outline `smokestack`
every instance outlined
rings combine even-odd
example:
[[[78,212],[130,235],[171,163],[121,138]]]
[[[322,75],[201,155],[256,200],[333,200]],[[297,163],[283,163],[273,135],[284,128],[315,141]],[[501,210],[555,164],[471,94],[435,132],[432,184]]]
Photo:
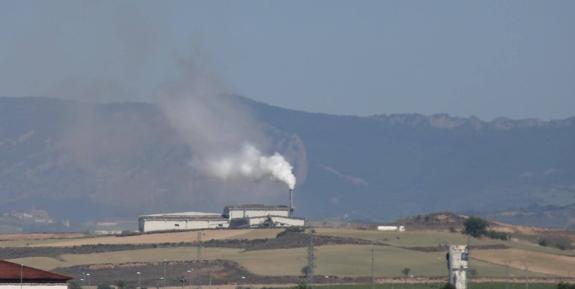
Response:
[[[292,217],[293,215],[294,208],[293,205],[293,195],[294,189],[289,189],[289,216]]]

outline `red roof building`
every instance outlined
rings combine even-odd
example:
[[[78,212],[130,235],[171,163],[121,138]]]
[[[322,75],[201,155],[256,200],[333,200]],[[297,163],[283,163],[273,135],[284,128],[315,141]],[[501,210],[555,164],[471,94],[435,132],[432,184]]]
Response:
[[[0,288],[5,287],[1,285],[13,284],[11,285],[25,283],[27,288],[36,284],[40,284],[51,285],[50,288],[56,288],[52,285],[62,284],[65,285],[67,281],[74,278],[67,276],[38,269],[11,262],[0,260]],[[38,288],[36,285],[34,288]]]

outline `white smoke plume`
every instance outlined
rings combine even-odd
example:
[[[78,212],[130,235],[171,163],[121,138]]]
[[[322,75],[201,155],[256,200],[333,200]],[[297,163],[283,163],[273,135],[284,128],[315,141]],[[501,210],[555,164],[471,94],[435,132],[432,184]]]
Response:
[[[227,179],[246,178],[252,179],[256,181],[267,179],[280,181],[286,183],[290,189],[294,189],[296,183],[296,179],[293,173],[293,167],[282,155],[277,152],[270,156],[265,156],[256,148],[250,144],[245,144],[242,148],[240,152],[230,155],[207,160],[206,165],[206,169],[213,175],[225,180]]]
[[[176,129],[180,136],[189,146],[194,156],[192,163],[193,167],[206,174],[224,180],[246,179],[255,181],[270,180],[283,182],[291,189],[295,188],[296,181],[291,164],[279,153],[268,155],[264,154],[257,146],[264,147],[267,141],[259,129],[260,125],[251,116],[248,108],[243,106],[239,101],[223,88],[222,83],[207,70],[185,62],[185,78],[177,85],[166,91],[159,99],[160,106],[169,122]]]

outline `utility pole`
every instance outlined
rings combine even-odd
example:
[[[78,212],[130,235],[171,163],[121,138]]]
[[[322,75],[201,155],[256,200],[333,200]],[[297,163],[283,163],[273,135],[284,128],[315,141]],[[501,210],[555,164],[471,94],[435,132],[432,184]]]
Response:
[[[371,253],[371,268],[370,272],[371,274],[371,289],[374,289],[375,282],[374,269],[374,248],[372,244]]]
[[[529,270],[528,265],[525,265],[525,270],[526,276],[525,274],[526,280],[525,288],[528,289],[529,289]]]
[[[138,289],[141,289],[141,272],[139,271],[135,273],[138,275]]]
[[[509,289],[509,285],[511,281],[510,274],[509,262],[508,264],[507,262],[506,267],[506,274],[507,276],[506,289]]]
[[[312,230],[309,235],[309,241],[307,253],[308,262],[307,267],[306,273],[307,275],[307,282],[310,287],[314,280],[315,258],[314,246],[313,241],[313,230]]]
[[[197,236],[197,261],[200,261],[201,259],[201,254],[202,246],[201,241],[202,243],[201,231],[198,231]]]
[[[22,289],[23,285],[23,264],[19,264],[21,265],[20,268],[20,289]]]
[[[199,275],[201,271],[201,263],[200,265],[202,250],[202,232],[200,231],[198,231],[197,236],[197,253],[196,260],[198,265],[198,269],[197,284],[198,284],[197,288],[200,289],[201,289],[201,284],[200,275]]]
[[[167,281],[166,271],[167,259],[164,259],[163,266],[163,276],[161,277],[165,278],[163,280],[163,286],[166,287]]]
[[[467,258],[468,256],[467,263],[467,267],[465,270],[465,287],[466,289],[470,289],[469,286],[469,280],[470,276],[469,271],[471,267],[470,264],[470,256],[471,240],[471,236],[469,235],[467,235],[467,254],[468,252]]]

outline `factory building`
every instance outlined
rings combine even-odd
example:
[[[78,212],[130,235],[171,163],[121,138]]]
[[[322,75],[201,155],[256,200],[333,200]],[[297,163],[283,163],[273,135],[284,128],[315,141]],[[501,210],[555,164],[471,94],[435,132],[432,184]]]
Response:
[[[184,230],[204,229],[229,228],[229,220],[216,213],[190,212],[182,212],[180,213],[158,214],[146,215],[140,216],[138,220],[140,232],[150,232],[165,231]]]
[[[287,206],[270,206],[258,204],[250,204],[248,205],[225,206],[222,214],[212,213],[190,212],[144,215],[139,217],[139,231],[144,233],[149,232],[187,230],[203,229],[238,228],[279,227],[304,226],[306,221],[302,218],[291,217],[291,209]]]
[[[2,260],[0,260],[0,289],[68,289],[67,281],[71,280],[73,278],[67,276],[46,271]]]
[[[249,205],[225,206],[222,216],[228,218],[232,227],[280,227],[303,226],[305,225],[305,220],[301,218],[290,217],[291,209],[286,206],[269,206],[257,204],[247,204]]]
[[[227,206],[225,207],[222,215],[230,220],[234,219],[245,218],[259,217],[270,216],[276,216],[289,217],[290,213],[289,207],[285,206],[271,206],[256,204],[246,204],[248,205]]]

